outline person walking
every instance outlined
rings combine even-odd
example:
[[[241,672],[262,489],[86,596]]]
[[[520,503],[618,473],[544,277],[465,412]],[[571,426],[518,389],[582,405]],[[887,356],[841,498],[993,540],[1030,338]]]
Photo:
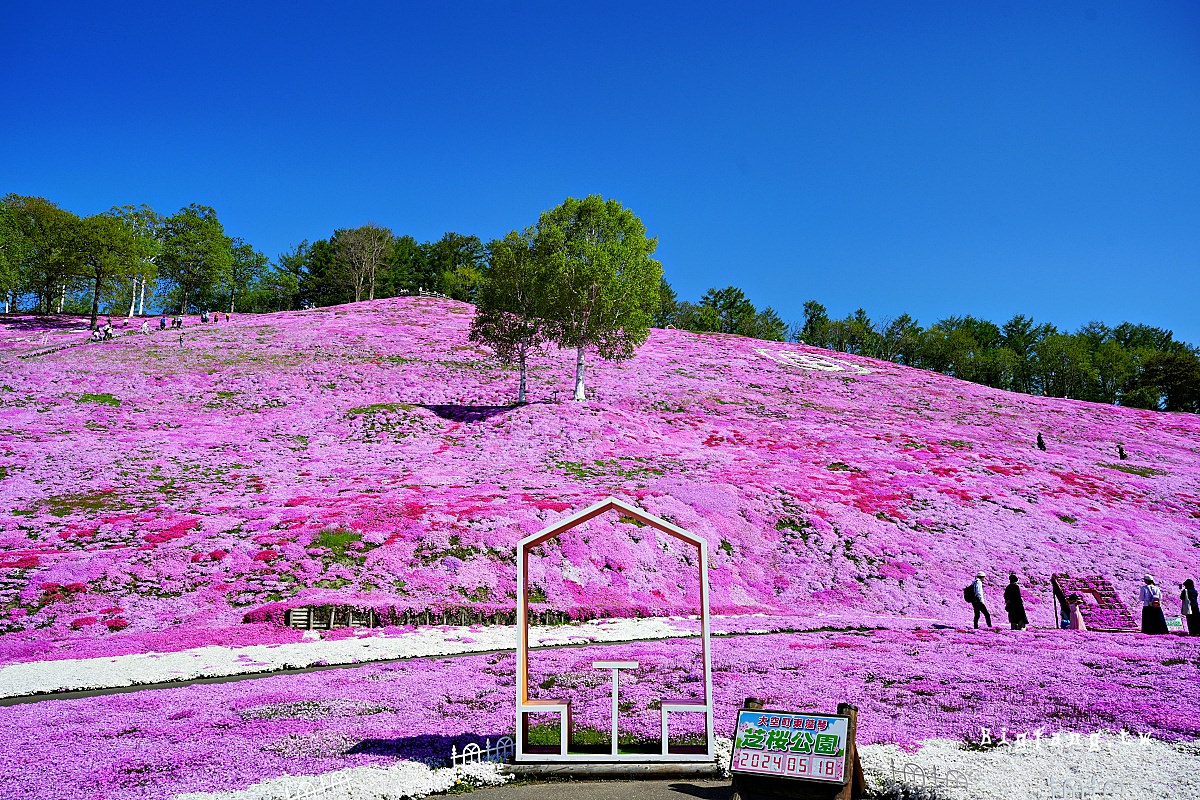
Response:
[[[1143,577],[1144,585],[1140,588],[1139,597],[1142,604],[1142,632],[1146,634],[1164,634],[1168,632],[1162,606],[1162,592],[1151,575],[1147,574]]]
[[[1010,581],[1004,592],[1005,607],[1011,626],[1013,630],[1022,630],[1029,624],[1016,574],[1010,574]]]
[[[1181,585],[1181,613],[1184,618],[1189,636],[1200,636],[1200,603],[1198,603],[1198,594],[1193,579],[1188,578]]]
[[[984,583],[987,575],[981,570],[977,575],[972,587],[975,596],[972,602],[974,613],[974,627],[978,629],[980,616],[982,614],[986,623],[986,627],[992,627],[990,614],[985,604],[984,591]]]

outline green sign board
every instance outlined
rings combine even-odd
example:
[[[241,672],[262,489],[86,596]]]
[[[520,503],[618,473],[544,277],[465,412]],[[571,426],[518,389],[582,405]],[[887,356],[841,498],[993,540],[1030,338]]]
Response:
[[[744,710],[739,711],[730,772],[840,784],[844,784],[849,777],[846,767],[850,717],[763,710]]]

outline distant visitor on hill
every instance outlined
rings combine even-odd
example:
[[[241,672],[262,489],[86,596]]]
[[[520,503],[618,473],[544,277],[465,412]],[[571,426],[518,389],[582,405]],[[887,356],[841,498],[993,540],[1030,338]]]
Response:
[[[1182,583],[1180,595],[1181,603],[1181,614],[1185,621],[1189,635],[1200,636],[1200,603],[1198,603],[1198,594],[1193,579],[1188,578]]]
[[[1011,626],[1013,630],[1021,630],[1029,624],[1016,574],[1010,574],[1010,581],[1004,592],[1005,607]]]
[[[1073,630],[1087,630],[1086,624],[1083,618],[1082,611],[1084,601],[1081,595],[1077,593],[1072,593],[1067,599],[1067,603],[1069,610],[1069,628]]]
[[[1142,606],[1142,618],[1141,629],[1144,634],[1164,634],[1168,632],[1162,606],[1162,592],[1151,575],[1147,574],[1143,578],[1144,584],[1140,589],[1139,596]]]
[[[987,627],[992,627],[992,623],[990,618],[990,614],[985,604],[984,591],[984,584],[986,579],[986,575],[983,571],[979,571],[971,588],[973,591],[972,605],[974,610],[974,627],[978,629],[980,616],[982,614],[985,620]]]

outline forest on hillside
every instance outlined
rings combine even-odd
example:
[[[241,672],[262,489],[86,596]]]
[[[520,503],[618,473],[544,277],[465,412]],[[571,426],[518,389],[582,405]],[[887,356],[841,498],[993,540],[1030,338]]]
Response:
[[[5,312],[88,314],[94,326],[98,316],[210,310],[250,313],[292,310],[425,292],[474,303],[488,280],[499,241],[485,243],[478,236],[448,232],[435,241],[421,241],[376,224],[336,230],[326,238],[302,242],[272,260],[241,238],[228,234],[214,209],[194,203],[166,216],[145,205],[116,207],[102,214],[80,217],[44,198],[9,194],[0,201],[0,294]],[[1001,324],[969,316],[951,316],[924,326],[907,314],[875,321],[861,308],[843,318],[831,318],[825,306],[812,299],[804,304],[804,320],[788,323],[772,307],[757,308],[739,287],[712,288],[696,301],[680,300],[665,278],[653,324],[704,333],[726,333],[778,341],[789,341],[896,362],[1007,390],[1166,411],[1200,412],[1200,348],[1174,339],[1171,331],[1129,321],[1112,326],[1095,321],[1070,332],[1020,314]]]

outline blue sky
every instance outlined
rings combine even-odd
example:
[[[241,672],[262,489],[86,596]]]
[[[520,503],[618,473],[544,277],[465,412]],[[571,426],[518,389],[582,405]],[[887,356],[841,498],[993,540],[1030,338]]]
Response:
[[[193,201],[215,207],[227,228],[273,258],[298,242],[371,220],[426,241],[450,230],[489,239],[528,225],[566,197],[599,193],[632,208],[659,239],[658,257],[682,299],[695,299],[710,286],[738,285],[755,301],[799,322],[803,301],[817,298],[839,317],[862,305],[876,321],[908,311],[926,326],[950,314],[972,314],[1001,323],[1018,312],[1071,329],[1090,320],[1143,322],[1172,329],[1177,337],[1200,345],[1200,7],[1194,2],[577,3],[480,2],[182,4],[21,3],[6,7],[0,72],[0,193],[40,194],[81,215],[142,201],[167,214]]]

